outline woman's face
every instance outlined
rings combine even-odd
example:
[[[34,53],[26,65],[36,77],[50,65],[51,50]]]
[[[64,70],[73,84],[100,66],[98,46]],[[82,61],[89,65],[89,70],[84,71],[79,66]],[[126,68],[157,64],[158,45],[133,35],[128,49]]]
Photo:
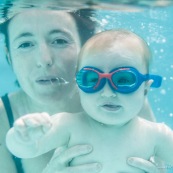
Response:
[[[17,77],[17,79],[22,89],[32,98],[42,102],[46,99],[53,100],[60,100],[69,98],[71,93],[75,91],[75,75],[77,56],[80,49],[80,40],[77,29],[75,21],[69,13],[63,12],[47,10],[40,10],[29,10],[19,14],[14,17],[11,21],[9,25],[8,31],[9,35],[9,56],[10,56],[13,69]]]

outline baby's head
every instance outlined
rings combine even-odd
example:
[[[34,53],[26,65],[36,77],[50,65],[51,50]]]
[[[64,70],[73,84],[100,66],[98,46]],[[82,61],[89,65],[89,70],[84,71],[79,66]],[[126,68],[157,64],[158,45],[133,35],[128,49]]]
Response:
[[[118,30],[110,30],[102,32],[96,35],[89,40],[83,47],[80,53],[78,63],[78,69],[79,69],[83,66],[82,64],[83,60],[90,56],[90,54],[93,58],[94,61],[94,56],[96,56],[100,54],[104,54],[106,56],[103,58],[108,59],[107,54],[109,57],[109,54],[114,54],[123,58],[123,56],[131,56],[131,54],[135,53],[139,56],[130,57],[133,59],[130,59],[136,61],[138,57],[139,59],[140,57],[143,62],[143,66],[145,66],[148,73],[151,59],[151,54],[150,49],[146,42],[140,37],[134,33],[130,31],[121,29],[116,29]],[[121,61],[121,59],[118,60]]]
[[[149,88],[152,83],[153,78],[156,82],[153,83],[153,86],[158,87],[160,78],[155,76],[151,76],[148,74],[151,55],[150,50],[148,46],[144,40],[137,35],[129,31],[123,30],[110,30],[98,34],[91,38],[87,42],[82,49],[79,55],[78,68],[78,73],[76,79],[78,85],[80,89],[80,93],[81,103],[84,109],[90,117],[95,120],[104,124],[113,125],[121,125],[126,123],[137,115],[141,109],[143,105],[146,96],[146,92]]]

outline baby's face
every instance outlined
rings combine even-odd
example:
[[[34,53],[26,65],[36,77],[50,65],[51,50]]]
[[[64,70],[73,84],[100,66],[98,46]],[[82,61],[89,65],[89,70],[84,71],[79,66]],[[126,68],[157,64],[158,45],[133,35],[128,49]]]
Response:
[[[126,123],[138,114],[143,105],[143,102],[145,98],[144,94],[145,84],[146,83],[142,83],[142,84],[137,91],[128,94],[124,94],[113,91],[107,82],[104,87],[100,91],[93,93],[85,93],[80,90],[81,103],[84,109],[88,114],[92,118],[101,123],[109,125],[116,125],[120,126]],[[79,69],[85,66],[91,66],[97,68],[106,73],[109,73],[112,69],[120,67],[129,66],[136,68],[141,74],[146,74],[146,68],[145,63],[143,59],[143,54],[141,53],[141,49],[132,42],[130,44],[125,42],[126,43],[117,43],[113,44],[113,46],[105,48],[106,47],[102,47],[96,51],[96,49],[91,50],[85,53],[82,59]]]

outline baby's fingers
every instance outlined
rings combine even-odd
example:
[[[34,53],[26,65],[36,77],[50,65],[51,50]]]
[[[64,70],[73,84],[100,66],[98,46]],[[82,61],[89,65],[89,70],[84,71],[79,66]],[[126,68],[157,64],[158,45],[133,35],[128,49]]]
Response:
[[[26,125],[22,118],[20,118],[16,120],[13,125],[14,129],[19,131],[23,131],[26,127]]]
[[[14,129],[14,131],[18,137],[19,138],[25,141],[28,141],[29,139],[27,126],[26,125],[22,118],[20,118],[16,120],[13,125]]]
[[[25,140],[36,140],[38,139],[46,133],[51,127],[51,121],[50,116],[46,113],[34,113],[32,114],[28,114],[24,116],[23,116],[15,121],[14,125],[14,129],[18,134],[20,136]]]
[[[42,119],[43,129],[42,127],[43,132],[46,132],[51,128],[52,124],[51,118],[50,115],[44,112],[42,114],[41,112]]]
[[[42,126],[43,128],[43,132],[48,130],[51,126],[52,125],[51,122],[50,116],[46,113],[34,113],[32,114],[28,114],[24,116],[23,116],[17,120],[16,121],[14,124],[14,127],[19,130],[22,130],[28,128],[28,129],[31,128],[36,128]]]
[[[44,113],[34,113],[36,114],[31,114],[27,116],[24,117],[24,121],[27,126],[30,127],[36,127],[34,128],[42,126],[42,128],[43,132],[47,132],[50,128],[52,126],[51,119],[49,115],[50,114]]]

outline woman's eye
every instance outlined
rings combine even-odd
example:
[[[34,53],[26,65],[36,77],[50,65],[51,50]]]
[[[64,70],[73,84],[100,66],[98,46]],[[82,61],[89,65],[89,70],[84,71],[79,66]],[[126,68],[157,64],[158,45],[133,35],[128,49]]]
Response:
[[[57,39],[53,41],[52,44],[55,45],[64,46],[70,43],[66,40],[64,39]]]
[[[17,47],[19,48],[26,49],[26,48],[30,48],[34,46],[34,44],[30,42],[26,42],[21,44]]]

